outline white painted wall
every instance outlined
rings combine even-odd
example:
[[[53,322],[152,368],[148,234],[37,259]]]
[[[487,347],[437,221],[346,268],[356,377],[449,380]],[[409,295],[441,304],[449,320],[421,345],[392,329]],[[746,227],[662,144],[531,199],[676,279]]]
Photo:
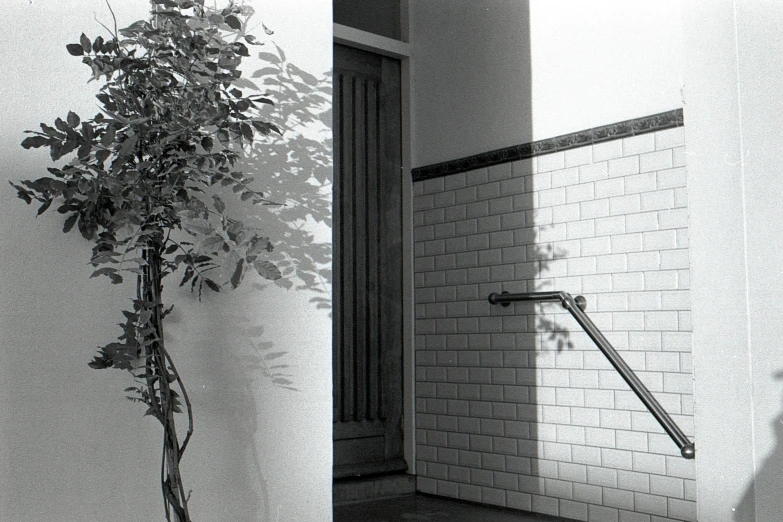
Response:
[[[35,209],[18,200],[6,180],[39,177],[50,164],[46,151],[25,151],[19,146],[25,131],[73,110],[88,117],[97,111],[86,67],[65,52],[65,44],[76,41],[82,31],[92,36],[105,32],[92,16],[110,26],[110,16],[103,0],[14,0],[2,6],[9,23],[0,36],[0,54],[5,62],[0,75],[0,175],[3,187],[0,191],[0,392],[0,520],[116,521],[163,520],[158,482],[161,433],[155,421],[142,417],[143,409],[125,400],[122,389],[130,384],[127,374],[108,370],[99,372],[86,367],[97,346],[115,338],[121,308],[133,294],[132,286],[112,286],[102,279],[89,279],[89,244],[76,234],[62,235],[60,215],[53,213],[34,219]],[[258,286],[250,279],[237,292],[209,296],[202,304],[170,282],[165,293],[178,305],[168,324],[169,342],[193,398],[197,431],[183,463],[186,487],[193,489],[191,508],[196,520],[290,520],[320,522],[331,519],[331,318],[311,302],[315,293]],[[260,21],[275,31],[273,40],[284,49],[290,62],[317,76],[331,69],[331,2],[308,0],[286,3],[252,0],[258,36],[263,36]],[[265,351],[258,349],[258,342],[271,343],[271,350],[287,352],[274,362],[287,363],[296,392],[277,387],[257,368]],[[149,4],[146,0],[111,2],[121,27],[146,16]],[[263,335],[253,339],[247,329],[264,326]],[[249,63],[249,72],[262,65]]]
[[[413,121],[413,167],[420,166],[662,112],[682,107],[683,63],[679,1],[675,0],[630,2],[607,0],[584,2],[576,0],[410,0],[410,8]]]
[[[693,348],[695,380],[695,422],[697,449],[698,520],[717,521],[757,521],[778,520],[783,509],[783,407],[781,403],[783,360],[781,327],[783,282],[779,256],[783,248],[783,210],[779,198],[783,188],[779,165],[783,156],[783,103],[781,97],[783,39],[777,22],[783,17],[783,7],[775,1],[721,1],[685,4],[684,23],[686,57],[686,141],[690,204],[693,317]]]

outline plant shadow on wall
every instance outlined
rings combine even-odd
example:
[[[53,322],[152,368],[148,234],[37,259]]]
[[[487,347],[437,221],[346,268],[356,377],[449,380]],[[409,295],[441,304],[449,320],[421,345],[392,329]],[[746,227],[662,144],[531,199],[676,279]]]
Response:
[[[332,160],[331,119],[332,79],[329,71],[317,77],[287,61],[284,51],[275,45],[275,51],[259,53],[269,65],[252,73],[252,80],[265,89],[276,104],[268,107],[266,117],[276,122],[282,131],[282,137],[270,132],[255,144],[243,161],[243,166],[246,171],[264,180],[265,192],[280,205],[271,207],[271,217],[264,220],[265,230],[282,240],[270,257],[281,270],[283,278],[274,284],[312,292],[311,302],[319,309],[331,310],[331,274],[332,183],[331,178]]]
[[[734,511],[733,520],[737,522],[747,522],[757,520],[770,513],[758,513],[756,498],[770,499],[779,496],[781,480],[783,476],[783,441],[783,411],[772,421],[772,429],[776,437],[776,444],[759,468],[757,467],[754,475],[748,485],[740,502]],[[783,371],[779,371],[774,376],[775,380],[783,382]]]
[[[56,166],[48,169],[50,176],[11,184],[26,203],[39,202],[38,216],[53,206],[66,217],[63,232],[78,231],[94,244],[90,263],[95,269],[91,277],[107,276],[113,284],[123,284],[125,277],[135,279],[133,305],[122,311],[124,322],[117,340],[102,347],[89,365],[95,369],[116,368],[132,373],[134,384],[125,390],[130,400],[145,405],[147,414],[163,426],[161,489],[166,520],[189,522],[191,518],[180,463],[195,431],[192,403],[162,327],[169,314],[183,315],[163,301],[163,278],[170,276],[192,291],[191,301],[226,287],[237,288],[245,278],[263,277],[284,287],[312,291],[317,309],[330,307],[329,175],[330,143],[323,137],[329,116],[328,79],[321,81],[285,62],[283,53],[259,55],[278,68],[256,75],[278,85],[283,107],[275,114],[266,109],[275,102],[242,77],[240,64],[260,42],[246,31],[251,9],[230,3],[224,9],[205,7],[203,0],[154,0],[150,18],[121,29],[108,29],[111,38],[81,36],[79,42],[67,45],[67,51],[92,69],[92,80],[104,82],[97,95],[100,111],[90,120],[71,112],[51,126],[44,124],[21,144],[26,148],[48,148]],[[244,360],[234,359],[236,367],[268,376],[274,385],[296,391],[283,361],[284,351],[270,351],[271,345],[257,342],[262,332],[254,324],[245,332],[253,347]],[[290,136],[252,146],[257,138],[284,133],[271,119],[278,117]],[[269,193],[258,191],[249,169],[270,181]],[[257,413],[252,394],[238,402],[249,410],[237,414]],[[176,421],[184,416],[188,425],[184,436],[176,431]],[[249,212],[242,203],[268,209],[272,212]],[[255,444],[250,435],[243,437],[254,452]],[[258,376],[247,373],[247,387]],[[258,455],[252,454],[261,481]],[[246,428],[254,434],[255,420]],[[317,120],[321,130],[311,130]]]

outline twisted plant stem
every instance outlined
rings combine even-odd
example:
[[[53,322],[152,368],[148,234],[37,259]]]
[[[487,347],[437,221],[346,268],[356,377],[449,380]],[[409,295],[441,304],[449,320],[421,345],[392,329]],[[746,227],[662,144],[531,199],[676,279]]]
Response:
[[[139,297],[143,308],[151,311],[150,324],[153,331],[148,334],[145,339],[146,372],[147,386],[150,396],[152,415],[156,417],[163,427],[163,448],[161,466],[161,487],[163,496],[166,518],[170,522],[191,522],[188,506],[188,496],[186,495],[180,471],[180,463],[188,442],[193,433],[193,419],[191,402],[170,355],[165,348],[165,336],[163,326],[162,275],[162,249],[160,244],[151,244],[144,252],[145,266],[140,287],[141,293]],[[188,431],[181,446],[177,436],[175,417],[178,402],[171,386],[176,381],[184,402],[188,419]]]

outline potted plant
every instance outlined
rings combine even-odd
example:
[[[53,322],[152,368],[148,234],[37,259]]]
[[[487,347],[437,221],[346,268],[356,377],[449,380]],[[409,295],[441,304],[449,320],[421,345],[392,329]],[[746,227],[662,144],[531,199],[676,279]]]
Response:
[[[95,369],[115,368],[132,372],[136,384],[126,389],[130,399],[146,405],[146,413],[162,425],[164,446],[161,479],[166,520],[191,521],[180,464],[194,431],[192,406],[183,380],[166,346],[164,322],[172,307],[164,306],[163,279],[176,274],[180,285],[187,285],[201,298],[206,291],[219,292],[223,286],[237,287],[251,270],[272,281],[282,276],[270,257],[274,247],[268,238],[230,213],[226,193],[233,193],[241,203],[264,205],[272,203],[252,186],[252,178],[238,169],[240,156],[259,134],[281,133],[277,126],[261,117],[260,108],[273,102],[263,94],[244,94],[240,66],[258,40],[245,31],[250,10],[232,2],[223,8],[208,7],[203,0],[152,0],[151,17],[119,30],[115,25],[108,38],[80,36],[79,42],[67,45],[67,51],[92,69],[92,80],[103,82],[96,97],[101,111],[89,120],[71,112],[51,125],[43,124],[21,143],[24,148],[48,148],[55,164],[45,177],[11,184],[26,203],[39,202],[38,216],[53,206],[65,217],[63,232],[77,231],[94,243],[90,263],[96,268],[91,277],[105,276],[115,285],[131,278],[135,294],[126,310],[118,339],[101,347],[89,365]],[[188,418],[184,434],[177,432],[177,413]]]

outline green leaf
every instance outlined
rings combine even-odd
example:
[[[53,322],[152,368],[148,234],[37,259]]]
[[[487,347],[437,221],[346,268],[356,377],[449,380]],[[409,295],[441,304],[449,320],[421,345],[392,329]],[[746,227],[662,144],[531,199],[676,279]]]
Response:
[[[211,247],[215,247],[214,250],[220,250],[224,242],[223,237],[219,236],[210,236],[201,243],[201,248],[206,249],[210,249]],[[219,244],[221,246],[215,246]]]
[[[41,147],[45,145],[50,141],[48,139],[42,136],[32,136],[24,139],[21,144],[25,149],[36,148]]]
[[[68,44],[67,43],[66,48],[69,53],[70,54],[74,56],[80,56],[84,55],[84,49],[81,44]]]
[[[225,16],[224,22],[231,28],[236,30],[240,30],[242,26],[242,25],[240,21],[236,16],[230,15],[226,17]]]
[[[106,360],[99,356],[95,356],[92,361],[88,363],[88,366],[94,369],[106,369],[110,366]]]
[[[95,157],[97,162],[101,165],[111,156],[111,151],[106,149],[102,150],[100,150],[95,153]]]
[[[204,278],[203,281],[210,289],[216,292],[220,292],[221,288],[220,286],[210,279]]]
[[[237,288],[240,284],[244,267],[244,259],[240,259],[232,276],[230,282],[233,288]]]
[[[235,51],[239,56],[248,57],[250,56],[248,48],[243,43],[239,42],[234,42],[233,46]]]
[[[102,36],[98,36],[95,40],[92,46],[92,48],[95,53],[102,52],[104,43]]]
[[[116,269],[111,267],[104,267],[94,271],[91,275],[90,278],[94,278],[103,275],[109,275],[115,273],[116,273]]]
[[[180,283],[180,287],[186,284],[193,276],[195,272],[191,266],[187,266],[184,273],[183,278]]]
[[[80,119],[78,115],[72,111],[69,111],[69,112],[66,119],[68,124],[72,127],[77,127],[80,123]]]
[[[241,130],[243,137],[251,141],[253,140],[253,134],[254,134],[251,126],[246,123],[243,122],[241,125]]]
[[[270,280],[277,280],[282,278],[282,274],[276,265],[266,260],[256,260],[253,264],[257,272],[264,278]]]
[[[90,154],[92,150],[92,145],[88,142],[84,142],[79,148],[77,152],[77,157],[82,160],[88,159]]]
[[[89,38],[83,33],[80,36],[80,43],[85,53],[89,53],[92,47],[92,44]]]
[[[243,233],[244,226],[243,222],[239,221],[232,221],[230,225],[225,230],[229,238],[233,241],[240,243],[239,236]]]
[[[115,128],[113,125],[109,125],[104,133],[101,137],[101,141],[102,145],[108,147],[114,142],[115,136]]]
[[[52,203],[52,199],[49,199],[45,202],[44,202],[42,206],[38,209],[37,214],[37,215],[41,215],[44,212],[50,207]]]
[[[78,218],[78,214],[72,214],[72,215],[68,217],[64,223],[63,227],[63,231],[64,233],[68,233],[73,227],[76,223]]]
[[[213,201],[213,205],[216,210],[220,213],[223,214],[225,210],[225,204],[222,200],[219,195],[213,195],[212,197]]]

